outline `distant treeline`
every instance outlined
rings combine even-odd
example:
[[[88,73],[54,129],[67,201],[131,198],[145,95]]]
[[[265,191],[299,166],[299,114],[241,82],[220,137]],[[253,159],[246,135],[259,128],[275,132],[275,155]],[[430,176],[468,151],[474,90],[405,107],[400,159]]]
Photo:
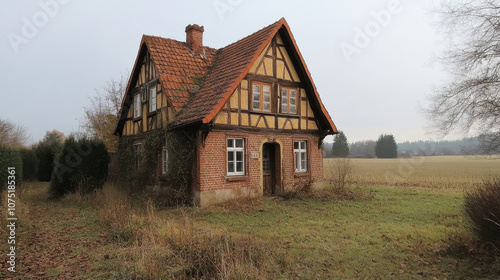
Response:
[[[446,141],[419,141],[398,143],[398,150],[401,155],[416,156],[448,155],[468,155],[477,154],[477,147],[480,141],[476,138],[465,138],[460,140]]]
[[[408,141],[397,144],[398,148],[398,156],[401,157],[424,156],[443,155],[470,155],[477,154],[477,147],[479,142],[477,138],[465,138],[460,140],[446,141],[416,141],[410,142]],[[372,140],[364,140],[362,141],[357,141],[349,144],[349,151],[350,157],[359,158],[375,158],[375,149],[376,141]],[[332,149],[333,143],[324,143],[323,146],[325,156],[329,154],[325,152]]]

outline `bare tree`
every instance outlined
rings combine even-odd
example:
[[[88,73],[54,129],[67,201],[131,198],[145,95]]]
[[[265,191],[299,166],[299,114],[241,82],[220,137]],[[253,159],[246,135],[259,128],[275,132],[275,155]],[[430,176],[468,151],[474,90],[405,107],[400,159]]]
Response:
[[[88,136],[102,140],[109,151],[117,151],[118,136],[113,135],[118,122],[122,99],[125,93],[128,80],[128,74],[122,74],[119,80],[111,80],[100,90],[96,90],[96,95],[90,97],[91,107],[84,107],[85,115],[82,126]]]
[[[481,142],[480,149],[485,153],[500,153],[500,2],[493,0],[477,0],[475,1],[450,1],[443,4],[437,11],[449,38],[450,46],[441,58],[444,63],[448,66],[453,76],[452,81],[434,93],[430,98],[430,106],[426,108],[426,112],[433,125],[443,137],[453,132],[467,133],[471,132],[479,135]]]
[[[0,119],[0,145],[13,148],[19,148],[24,146],[29,139],[29,136],[27,132],[27,128],[25,126],[18,124],[16,125],[8,120],[4,120]]]

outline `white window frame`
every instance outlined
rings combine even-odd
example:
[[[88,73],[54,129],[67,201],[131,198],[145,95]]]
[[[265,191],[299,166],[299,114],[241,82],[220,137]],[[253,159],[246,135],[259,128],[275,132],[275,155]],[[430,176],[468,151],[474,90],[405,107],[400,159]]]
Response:
[[[298,173],[303,173],[307,172],[307,141],[303,140],[299,140],[301,141],[295,141],[293,142],[294,154],[294,158],[295,172]]]
[[[281,91],[281,113],[288,114],[297,114],[297,108],[298,90],[295,88],[282,87],[280,93]],[[296,95],[292,98],[292,92]],[[293,98],[293,100],[295,104],[292,104],[292,100]],[[292,107],[293,105],[293,109],[292,111]]]
[[[168,170],[168,154],[167,141],[165,140],[164,146],[162,148],[162,173],[163,175],[167,174]]]
[[[252,109],[258,111],[271,112],[271,105],[272,87],[270,84],[261,82],[252,82]],[[268,90],[266,93],[263,88],[267,88]],[[258,101],[258,107],[255,106]]]
[[[134,118],[140,118],[142,113],[142,107],[141,96],[140,94],[136,94],[135,96],[134,94]]]
[[[227,146],[226,158],[227,172],[227,176],[240,176],[245,175],[245,138],[227,138],[226,144]],[[237,147],[237,143],[241,140],[241,146]],[[241,156],[241,160],[238,160],[238,154],[242,155]],[[240,163],[241,169],[238,169],[238,163]],[[232,165],[232,170],[230,171],[231,167]]]
[[[157,109],[157,96],[156,85],[155,85],[149,88],[149,112],[155,112]]]

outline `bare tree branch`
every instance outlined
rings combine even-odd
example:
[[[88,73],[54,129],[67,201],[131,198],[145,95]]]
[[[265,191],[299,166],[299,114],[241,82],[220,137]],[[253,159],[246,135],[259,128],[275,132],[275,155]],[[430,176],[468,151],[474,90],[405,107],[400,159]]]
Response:
[[[24,147],[29,139],[28,131],[26,127],[22,125],[18,124],[16,125],[9,121],[0,119],[0,145],[13,148],[19,148]]]
[[[440,16],[442,25],[448,35],[450,46],[441,59],[454,76],[452,82],[435,92],[430,99],[430,105],[425,112],[437,131],[444,136],[456,131],[466,134],[472,132],[479,134],[480,138],[483,142],[481,146],[486,153],[499,153],[500,139],[500,4],[493,0],[478,0],[474,1],[450,1],[444,4],[437,12]]]
[[[119,81],[111,80],[100,90],[96,90],[96,95],[90,97],[91,106],[87,107],[84,107],[85,117],[81,125],[85,131],[87,136],[102,140],[109,151],[117,151],[118,137],[114,136],[114,131],[118,122],[120,109],[123,96],[124,96],[128,80],[128,74],[122,74]]]

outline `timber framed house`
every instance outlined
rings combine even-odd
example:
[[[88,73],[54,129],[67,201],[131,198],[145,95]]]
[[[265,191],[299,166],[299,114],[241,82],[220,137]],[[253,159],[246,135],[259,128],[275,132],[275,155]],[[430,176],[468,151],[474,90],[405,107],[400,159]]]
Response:
[[[204,26],[192,25],[186,26],[186,42],[152,36],[144,35],[123,101],[120,119],[115,132],[122,138],[131,139],[134,150],[139,151],[145,134],[162,128],[168,133],[180,133],[190,130],[194,143],[193,156],[189,158],[191,169],[189,181],[193,204],[203,206],[220,202],[243,195],[272,195],[297,185],[308,183],[321,184],[323,180],[323,162],[321,145],[325,136],[337,133],[337,129],[321,101],[313,81],[286,21],[282,19],[238,41],[220,49],[215,49],[202,45]],[[156,152],[158,160],[150,171],[158,184],[169,181],[163,178],[169,171],[174,156],[167,144]]]

